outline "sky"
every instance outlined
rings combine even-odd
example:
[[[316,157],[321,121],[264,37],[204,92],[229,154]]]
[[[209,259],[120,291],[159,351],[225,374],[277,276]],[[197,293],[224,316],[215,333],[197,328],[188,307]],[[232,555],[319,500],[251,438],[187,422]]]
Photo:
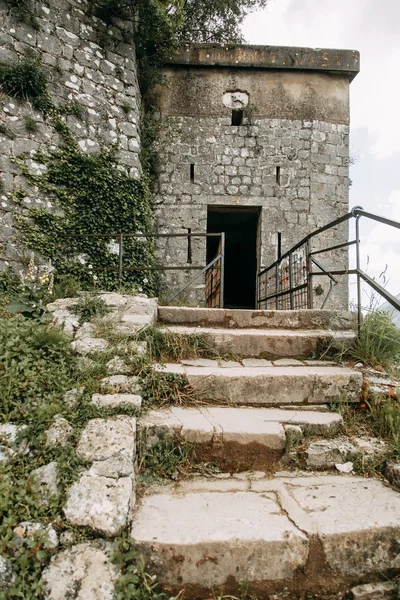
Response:
[[[251,44],[353,49],[361,52],[361,70],[350,86],[351,109],[351,127],[350,140],[351,154],[355,161],[351,169],[350,206],[362,206],[365,210],[400,221],[400,0],[270,0],[267,8],[247,17],[243,30],[247,42]],[[394,295],[400,294],[400,231],[361,219],[362,266],[370,276],[375,277]],[[365,307],[371,302],[376,303],[377,299],[364,289],[362,302]],[[350,284],[350,298],[355,299],[355,283]]]

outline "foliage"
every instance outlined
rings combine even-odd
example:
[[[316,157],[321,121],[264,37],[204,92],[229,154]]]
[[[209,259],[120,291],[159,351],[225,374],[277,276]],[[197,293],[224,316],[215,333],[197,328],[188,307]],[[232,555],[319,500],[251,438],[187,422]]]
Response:
[[[265,7],[268,0],[185,0],[184,7],[184,17],[182,25],[179,30],[178,35],[180,41],[236,43],[243,42],[243,37],[240,30],[242,24],[246,16],[253,11],[261,9]]]
[[[29,218],[19,217],[17,226],[22,233],[25,245],[40,252],[45,258],[51,258],[58,276],[69,276],[80,282],[83,289],[91,289],[94,283],[104,289],[115,289],[118,285],[118,257],[110,243],[116,240],[110,237],[89,237],[95,232],[100,234],[151,232],[153,227],[152,200],[147,179],[133,180],[117,166],[117,147],[102,147],[98,153],[89,155],[80,150],[72,136],[66,132],[66,147],[39,153],[34,158],[47,166],[47,171],[40,176],[31,173],[23,161],[19,161],[28,182],[37,187],[63,212],[56,214],[45,209],[30,209]],[[123,266],[130,269],[140,266],[150,266],[155,264],[153,238],[125,238],[123,245]],[[144,291],[154,295],[157,285],[157,275],[153,272],[123,270],[122,285],[139,287]],[[78,234],[84,237],[67,237]],[[59,119],[59,126],[66,125]]]
[[[25,115],[24,118],[24,122],[25,128],[28,133],[36,133],[38,130],[38,125],[36,121],[29,115]]]
[[[105,302],[101,297],[90,295],[85,295],[78,299],[77,304],[72,306],[70,310],[80,318],[80,322],[90,321],[94,317],[100,318],[104,316],[110,312]]]
[[[168,600],[168,595],[161,591],[155,575],[151,575],[147,572],[144,557],[140,555],[136,547],[135,541],[125,533],[121,537],[115,540],[112,560],[117,565],[120,575],[115,585],[115,600]],[[176,600],[170,597],[169,600]]]
[[[34,262],[34,255],[32,252],[27,273],[20,272],[21,282],[19,292],[13,300],[8,304],[6,308],[9,313],[16,314],[21,314],[27,318],[40,318],[44,316],[46,312],[45,305],[52,292],[53,284],[53,276],[51,266],[36,266]]]
[[[372,417],[376,434],[382,437],[388,437],[398,455],[400,456],[400,407],[399,402],[388,398],[382,398],[380,399],[374,399],[369,405],[369,407]]]
[[[190,462],[189,457],[191,450],[191,446],[184,441],[180,442],[167,434],[159,436],[159,441],[150,447],[146,446],[144,439],[139,445],[139,451],[138,472],[141,480],[147,484],[154,483],[161,483],[167,480],[177,480],[186,472],[190,469]]]
[[[39,30],[39,23],[35,15],[33,4],[33,0],[6,0],[7,4],[11,7],[16,17],[22,22],[32,27],[36,30]]]
[[[362,324],[360,333],[356,338],[354,345],[349,351],[350,356],[374,367],[378,366],[385,368],[389,367],[400,360],[400,330],[396,327],[387,313],[378,311],[374,311],[369,313]]]
[[[56,405],[61,401],[64,391],[69,387],[73,387],[74,379],[73,375],[76,361],[66,335],[54,326],[31,320],[26,320],[18,316],[7,319],[0,319],[0,417],[2,421],[11,420],[17,422],[31,423],[31,419],[37,418],[34,413],[44,404]]]
[[[215,357],[217,353],[212,346],[212,341],[209,336],[202,334],[181,334],[155,327],[149,327],[144,329],[135,336],[136,341],[146,341],[150,360],[153,362],[164,362],[169,361],[178,362],[184,359],[191,359],[203,357]]]
[[[146,407],[158,407],[166,405],[177,404],[179,405],[192,403],[196,401],[194,391],[186,376],[173,373],[166,373],[158,371],[151,367],[144,367],[139,374],[143,400]]]
[[[23,57],[12,63],[0,63],[0,89],[3,93],[25,100],[30,100],[33,106],[37,109],[46,113],[51,108],[52,103],[47,91],[48,79],[48,73],[41,63],[39,56],[32,51],[27,52]]]

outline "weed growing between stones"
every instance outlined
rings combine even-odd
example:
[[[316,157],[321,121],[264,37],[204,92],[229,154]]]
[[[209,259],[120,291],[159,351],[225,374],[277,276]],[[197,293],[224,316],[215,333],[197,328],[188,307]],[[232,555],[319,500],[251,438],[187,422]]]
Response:
[[[24,56],[16,61],[9,63],[0,63],[0,90],[4,93],[23,100],[29,100],[35,108],[45,113],[51,108],[52,104],[47,88],[48,84],[48,73],[43,66],[39,56],[32,51],[27,51]]]
[[[100,318],[103,317],[110,312],[105,302],[101,297],[92,295],[83,295],[78,301],[76,305],[71,306],[70,310],[79,317],[81,323],[90,321],[94,317]]]
[[[186,376],[172,373],[165,373],[157,371],[150,366],[146,366],[140,371],[139,375],[143,398],[143,402],[146,408],[167,406],[170,405],[185,405],[197,403],[196,395]]]
[[[151,361],[162,362],[178,362],[185,359],[207,358],[215,358],[219,355],[213,347],[211,338],[204,334],[180,334],[155,327],[148,327],[137,334],[136,341],[146,341],[149,355]]]
[[[135,546],[135,541],[125,533],[115,541],[115,547],[112,559],[117,566],[120,572],[120,576],[115,585],[115,600],[177,600],[181,594],[174,598],[167,596],[161,589],[158,583],[156,576],[148,573],[146,567],[145,559],[137,550]]]
[[[191,470],[190,455],[192,448],[187,442],[177,440],[172,437],[165,434],[160,434],[159,439],[156,444],[149,446],[145,443],[145,440],[140,440],[138,447],[138,472],[141,483],[145,484],[162,483],[166,481],[175,481],[186,475]]]
[[[24,118],[24,123],[26,131],[33,134],[37,132],[38,130],[38,125],[36,121],[29,115],[25,115]]]
[[[17,18],[22,22],[30,26],[35,30],[39,30],[40,26],[36,16],[32,0],[6,0],[6,3],[10,6],[14,13]]]

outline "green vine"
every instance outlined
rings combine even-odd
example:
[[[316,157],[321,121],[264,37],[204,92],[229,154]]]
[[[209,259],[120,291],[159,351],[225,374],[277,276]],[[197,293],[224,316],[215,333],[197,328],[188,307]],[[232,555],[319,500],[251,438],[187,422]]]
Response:
[[[18,229],[23,233],[23,241],[27,247],[39,251],[42,256],[52,260],[58,276],[70,275],[79,280],[83,287],[90,288],[94,283],[103,289],[115,289],[118,284],[118,256],[115,252],[117,239],[109,237],[96,238],[88,237],[94,233],[109,234],[117,233],[132,234],[140,232],[151,233],[153,225],[152,200],[146,176],[136,181],[118,168],[116,147],[102,147],[98,153],[89,155],[81,150],[71,134],[66,130],[65,148],[38,152],[34,158],[47,168],[42,175],[33,174],[21,156],[18,161],[29,184],[35,186],[60,210],[56,213],[40,208],[29,209],[27,216],[20,214],[17,220]],[[157,278],[153,271],[126,270],[131,268],[155,266],[153,238],[125,238],[123,245],[123,264],[124,268],[122,282],[125,287],[135,287],[154,295],[157,285]],[[67,126],[60,118],[55,122],[59,129]],[[86,237],[67,237],[81,235]]]

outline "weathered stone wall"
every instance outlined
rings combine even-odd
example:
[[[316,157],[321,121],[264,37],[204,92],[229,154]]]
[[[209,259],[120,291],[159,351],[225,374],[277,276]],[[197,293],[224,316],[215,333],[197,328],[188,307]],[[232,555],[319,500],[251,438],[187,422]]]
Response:
[[[37,51],[50,75],[49,90],[55,105],[76,103],[82,110],[82,118],[70,115],[65,117],[65,121],[79,141],[79,145],[84,152],[98,151],[100,142],[108,144],[119,142],[119,162],[133,177],[137,177],[140,168],[139,159],[140,136],[138,131],[140,98],[134,49],[132,23],[120,20],[110,27],[89,13],[89,0],[56,0],[35,3],[40,27],[39,32],[17,21],[4,1],[0,0],[0,61],[8,63],[22,56],[29,49]],[[18,267],[24,252],[14,227],[16,213],[20,210],[12,200],[12,194],[26,184],[21,171],[12,159],[24,152],[32,154],[46,144],[58,148],[62,142],[58,133],[29,102],[20,101],[0,93],[0,180],[4,183],[0,192],[0,264]],[[39,196],[37,191],[30,189],[22,202],[22,208],[50,206],[48,200]],[[25,122],[27,115],[35,121],[37,132],[28,133]],[[30,164],[34,171],[40,173],[40,165]]]
[[[181,64],[164,68],[167,85],[154,91],[154,99],[160,110],[164,125],[164,134],[160,144],[156,220],[159,231],[206,232],[208,206],[257,207],[260,211],[258,266],[267,266],[277,258],[277,232],[282,234],[282,252],[286,251],[310,232],[348,211],[349,119],[349,76],[345,74],[312,72],[274,71],[250,68],[185,65]],[[185,264],[187,240],[179,238],[159,241],[160,260],[165,264]],[[238,96],[247,98],[242,126],[231,126],[232,107],[226,100],[227,95],[237,92]],[[316,243],[317,247],[332,245],[347,240],[347,226],[326,232]],[[173,271],[164,275],[165,288],[176,289],[192,276],[193,272]],[[206,264],[206,240],[200,238],[192,242],[192,264]],[[347,264],[347,253],[343,251],[320,259],[324,265],[345,268]],[[347,304],[347,292],[344,284],[334,290],[341,305]],[[204,298],[204,288],[201,279],[191,297],[200,303]]]

